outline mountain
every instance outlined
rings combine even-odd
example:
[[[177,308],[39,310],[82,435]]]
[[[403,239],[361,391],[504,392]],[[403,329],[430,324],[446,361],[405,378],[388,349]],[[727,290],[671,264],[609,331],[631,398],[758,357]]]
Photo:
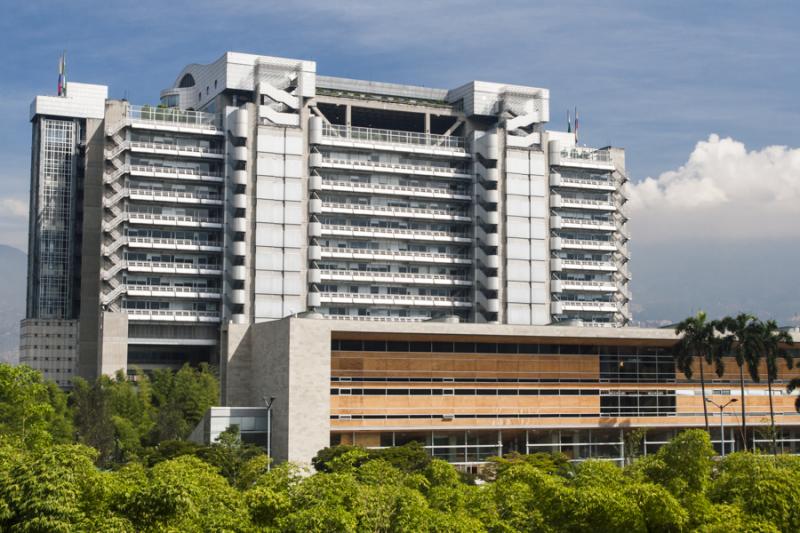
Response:
[[[19,336],[19,321],[24,318],[26,299],[27,257],[25,253],[15,248],[0,244],[0,362],[16,362],[18,358]]]

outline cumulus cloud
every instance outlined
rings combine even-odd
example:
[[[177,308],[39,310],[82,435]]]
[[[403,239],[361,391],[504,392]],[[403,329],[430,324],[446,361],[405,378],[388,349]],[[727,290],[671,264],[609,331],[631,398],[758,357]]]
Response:
[[[635,240],[731,240],[760,237],[774,239],[800,237],[800,149],[793,149],[782,146],[771,146],[758,150],[748,151],[742,142],[712,134],[707,140],[697,143],[687,162],[678,169],[665,172],[656,178],[649,177],[642,181],[631,185],[630,196],[631,223]]]
[[[13,197],[6,197],[4,198],[0,198],[0,217],[5,218],[26,218],[28,215],[28,206],[27,202]]]

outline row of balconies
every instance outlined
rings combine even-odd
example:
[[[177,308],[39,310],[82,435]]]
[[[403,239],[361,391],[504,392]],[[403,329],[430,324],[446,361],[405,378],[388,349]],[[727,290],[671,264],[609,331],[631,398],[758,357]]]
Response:
[[[198,299],[220,299],[222,295],[220,288],[206,287],[172,286],[158,285],[121,284],[122,291],[131,296],[156,297],[191,298]]]
[[[455,243],[472,243],[472,237],[468,235],[443,231],[423,230],[417,229],[385,228],[369,226],[334,225],[311,222],[308,226],[309,236],[314,237],[328,236],[355,237],[376,239],[396,239],[432,242]]]
[[[567,217],[559,215],[552,215],[550,218],[550,225],[552,229],[578,229],[591,230],[614,231],[618,230],[617,223],[613,220],[599,220]]]
[[[405,250],[394,250],[362,249],[338,247],[328,247],[312,245],[308,249],[308,259],[312,261],[322,260],[323,258],[353,260],[388,261],[397,261],[436,264],[472,264],[472,258],[468,255],[444,253],[421,252]]]
[[[465,169],[428,165],[414,165],[403,163],[399,163],[351,159],[325,158],[318,152],[311,152],[309,159],[309,166],[317,168],[326,168],[368,171],[380,173],[393,173],[407,175],[413,175],[432,176],[446,178],[471,179],[472,175]]]
[[[439,135],[435,134],[339,125],[324,123],[319,117],[312,117],[310,124],[310,143],[334,146],[376,150],[380,149],[390,151],[435,155],[442,155],[450,157],[469,157],[466,151],[466,144],[463,137]]]
[[[134,200],[203,205],[221,205],[223,202],[223,196],[217,193],[203,192],[182,191],[166,189],[142,188],[123,188],[114,195],[115,198],[123,197],[127,197]]]
[[[551,312],[555,315],[561,315],[567,312],[572,311],[607,312],[611,313],[622,312],[624,306],[616,302],[590,301],[555,301],[551,303]]]
[[[551,291],[555,293],[560,293],[566,291],[605,292],[618,292],[618,286],[616,282],[611,280],[605,281],[575,280],[563,279],[551,280]]]
[[[559,143],[551,143],[551,148],[549,155],[551,165],[560,166],[582,168],[606,170],[613,170],[615,169],[611,156],[610,150],[604,149],[598,149],[576,146],[562,149],[558,148],[554,150],[552,148],[556,147]]]
[[[453,191],[446,188],[424,187],[344,181],[325,179],[318,175],[312,175],[309,179],[309,190],[315,190],[392,195],[407,197],[429,198],[470,201],[471,197],[468,192]]]
[[[106,151],[106,156],[109,160],[123,151],[128,150],[132,152],[149,154],[164,155],[175,157],[190,157],[220,159],[224,159],[224,150],[220,149],[200,146],[184,145],[165,143],[134,141],[125,140],[121,143],[113,150]]]
[[[388,316],[350,315],[341,315],[323,314],[321,315],[324,319],[352,321],[377,322],[406,322],[410,323],[415,322],[421,322],[430,320],[430,317],[420,316],[403,317],[397,316]]]
[[[605,241],[581,239],[573,239],[556,236],[551,238],[550,242],[552,250],[580,250],[603,251],[617,251],[619,246],[613,241]]]
[[[200,133],[206,135],[222,135],[223,131],[219,127],[219,118],[216,114],[197,111],[190,111],[173,108],[166,108],[151,106],[138,106],[129,104],[127,108],[126,119],[121,125],[129,124],[133,127],[161,131],[168,131],[194,133]],[[116,132],[106,132],[111,135]]]
[[[469,222],[473,219],[461,209],[445,209],[384,206],[364,205],[348,203],[341,203],[327,202],[317,199],[310,199],[309,204],[309,212],[316,214],[326,213],[349,214],[372,216],[385,216],[418,219],[441,220],[452,221]]]
[[[582,178],[569,176],[565,176],[556,172],[551,172],[549,180],[552,187],[564,187],[580,189],[585,189],[612,192],[616,191],[617,186],[611,178],[604,180],[600,179]]]
[[[377,305],[384,306],[416,306],[450,308],[472,308],[472,300],[464,297],[440,296],[415,295],[376,294],[333,292],[308,292],[308,305],[312,307],[318,307],[323,304]]]
[[[114,241],[114,245],[105,245],[104,252],[109,253],[113,251],[111,248],[115,249],[122,245],[126,245],[131,248],[137,248],[167,250],[194,251],[215,252],[219,252],[223,251],[222,244],[218,242],[187,239],[157,238],[151,237],[140,237],[124,236]]]
[[[198,322],[217,323],[221,321],[221,313],[217,311],[170,310],[128,309],[121,310],[128,315],[128,319],[134,321],[182,322]]]
[[[205,217],[181,215],[171,215],[147,213],[135,212],[130,212],[125,214],[129,222],[140,224],[164,225],[184,227],[213,228],[221,228],[223,223],[223,219],[212,217]]]
[[[131,261],[121,261],[117,263],[111,268],[103,271],[103,278],[108,280],[121,270],[126,270],[132,272],[155,273],[165,273],[209,275],[222,275],[222,265],[174,262],[154,261]]]
[[[551,271],[576,270],[615,272],[619,270],[620,265],[613,261],[575,260],[577,259],[552,258],[550,262]]]
[[[114,181],[124,174],[143,177],[167,179],[173,179],[197,181],[224,182],[224,177],[221,172],[200,170],[196,169],[171,167],[150,165],[124,165],[112,173],[104,174],[104,182],[109,183]]]
[[[566,197],[559,194],[551,194],[550,199],[550,208],[569,208],[593,210],[604,211],[615,211],[618,209],[617,205],[610,201],[599,200],[579,198]]]
[[[343,281],[365,283],[390,283],[440,286],[472,286],[472,281],[468,277],[442,274],[387,272],[349,270],[309,269],[308,274],[308,283],[321,283],[325,281]]]

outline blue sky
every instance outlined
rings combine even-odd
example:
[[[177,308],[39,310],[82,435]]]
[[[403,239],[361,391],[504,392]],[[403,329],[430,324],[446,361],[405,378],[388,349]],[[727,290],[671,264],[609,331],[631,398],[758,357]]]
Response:
[[[751,153],[759,154],[784,176],[782,184],[800,182],[800,153],[789,150],[775,156],[767,146],[800,147],[800,108],[798,104],[800,31],[800,6],[795,2],[692,1],[654,2],[597,1],[521,2],[452,1],[404,2],[365,1],[220,2],[88,1],[54,2],[12,1],[0,21],[0,162],[0,242],[24,248],[29,167],[28,105],[35,94],[54,94],[58,54],[67,49],[69,80],[109,84],[111,97],[127,97],[135,103],[153,102],[187,62],[212,62],[226,49],[316,60],[318,73],[449,88],[476,79],[546,87],[551,90],[551,128],[563,130],[567,107],[579,106],[583,143],[600,146],[610,144],[626,147],[629,173],[635,182],[655,178],[633,211],[634,250],[646,276],[633,284],[654,301],[672,291],[657,274],[668,268],[659,257],[698,263],[724,276],[717,256],[704,255],[704,239],[744,253],[755,240],[767,248],[769,262],[790,263],[785,239],[800,240],[799,232],[770,232],[767,240],[747,230],[756,220],[738,220],[776,200],[776,227],[797,222],[800,207],[792,208],[777,188],[773,198],[752,206],[734,193],[760,184],[725,167],[727,145],[713,142],[706,147],[718,156],[716,167],[690,162],[707,154],[697,148],[713,134],[742,143],[745,152],[735,168],[753,168]],[[672,307],[637,300],[644,318],[666,320],[703,303],[674,302]],[[800,311],[796,289],[774,305],[762,300],[759,307],[787,322]],[[739,286],[722,304],[725,310],[764,290]],[[663,230],[676,218],[697,222],[672,234]],[[705,224],[702,213],[722,209],[713,219],[727,224]],[[714,197],[718,203],[694,205],[699,198]],[[649,218],[651,210],[672,205]],[[695,246],[681,248],[688,238]]]

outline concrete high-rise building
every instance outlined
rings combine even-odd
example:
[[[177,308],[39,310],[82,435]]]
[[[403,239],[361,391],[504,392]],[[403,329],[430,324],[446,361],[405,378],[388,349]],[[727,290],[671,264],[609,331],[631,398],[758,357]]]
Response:
[[[67,97],[37,97],[32,107],[33,140],[28,314],[22,326],[22,361],[44,369],[36,340],[60,320],[78,332],[68,349],[50,349],[48,357],[70,357],[71,371],[88,377],[137,365],[144,369],[228,358],[229,334],[242,334],[242,326],[311,311],[331,320],[421,321],[456,316],[461,322],[542,325],[553,323],[592,326],[623,326],[630,320],[624,154],[621,149],[577,146],[574,134],[548,131],[549,92],[545,89],[475,81],[450,90],[318,76],[314,62],[228,52],[210,65],[189,64],[162,94],[160,106],[142,106],[107,98],[106,87],[72,83]]]

